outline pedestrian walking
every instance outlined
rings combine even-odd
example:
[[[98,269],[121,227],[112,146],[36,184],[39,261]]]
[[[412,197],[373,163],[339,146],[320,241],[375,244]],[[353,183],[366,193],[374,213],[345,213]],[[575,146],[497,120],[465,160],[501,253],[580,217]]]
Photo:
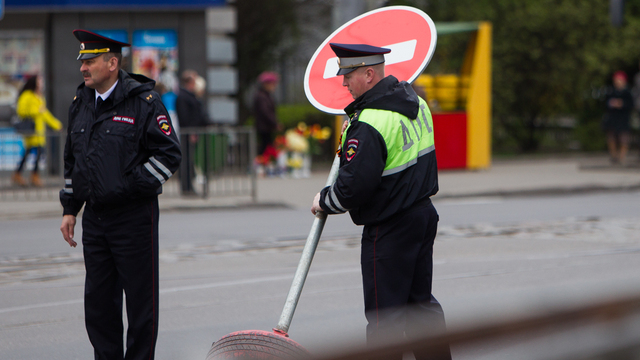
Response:
[[[182,132],[180,137],[183,157],[179,175],[181,183],[181,191],[183,195],[191,195],[195,194],[193,187],[193,180],[195,176],[195,169],[194,162],[195,148],[198,141],[198,134],[194,132],[199,128],[206,127],[208,120],[206,113],[202,104],[198,97],[198,93],[205,89],[200,90],[198,84],[199,74],[193,70],[186,70],[182,72],[181,81],[181,86],[175,103],[176,111]]]
[[[312,213],[342,214],[348,211],[355,225],[364,225],[362,237],[361,260],[367,330],[367,344],[380,345],[405,335],[410,338],[444,332],[445,320],[442,308],[432,293],[433,246],[437,230],[438,214],[430,199],[438,190],[438,182],[432,118],[426,102],[417,96],[409,83],[399,81],[393,76],[385,76],[384,55],[392,50],[361,44],[331,44],[329,44],[339,59],[339,75],[343,76],[343,84],[355,100],[344,109],[350,119],[341,139],[339,172],[334,184],[323,189],[315,196],[311,209]],[[414,351],[415,359],[451,359],[449,347],[444,346],[429,353]],[[402,359],[402,354],[397,354],[396,359]]]
[[[155,82],[141,75],[130,74],[121,69],[122,60],[121,47],[131,46],[85,30],[74,30],[74,35],[80,42],[79,60],[84,81],[78,88],[69,111],[68,135],[64,153],[64,169],[65,187],[60,193],[60,200],[64,210],[61,229],[64,239],[74,248],[77,244],[74,238],[75,218],[83,206],[82,226],[83,230],[82,241],[86,272],[84,304],[86,328],[97,360],[149,360],[154,358],[158,327],[158,220],[158,196],[162,191],[162,186],[178,168],[181,158],[179,144],[169,116],[157,93],[153,91]],[[126,355],[123,341],[123,291],[126,296],[126,311],[128,322],[126,337]]]
[[[275,102],[273,98],[273,94],[277,86],[279,78],[277,74],[273,72],[267,71],[260,74],[258,79],[260,86],[254,97],[253,104],[253,112],[255,119],[255,125],[258,136],[258,154],[262,155],[269,146],[273,146],[274,136],[275,131],[281,130],[282,126],[277,119]]]
[[[620,164],[625,165],[631,136],[630,133],[630,119],[634,104],[631,92],[627,87],[627,76],[625,72],[621,71],[616,71],[613,76],[613,88],[611,92],[607,94],[605,105],[606,109],[603,125],[607,138],[608,149],[610,158],[612,164]]]
[[[33,151],[35,152],[34,165],[30,180],[32,185],[38,187],[42,187],[43,183],[39,175],[39,166],[40,160],[44,154],[46,143],[46,133],[47,127],[57,131],[62,130],[62,123],[50,113],[46,106],[46,101],[43,96],[43,84],[41,76],[36,75],[27,79],[19,95],[16,106],[16,113],[24,121],[33,121],[34,127],[34,133],[23,137],[23,142],[25,150],[24,154],[16,170],[11,177],[14,184],[22,186],[26,186],[27,182],[22,173],[29,155]]]

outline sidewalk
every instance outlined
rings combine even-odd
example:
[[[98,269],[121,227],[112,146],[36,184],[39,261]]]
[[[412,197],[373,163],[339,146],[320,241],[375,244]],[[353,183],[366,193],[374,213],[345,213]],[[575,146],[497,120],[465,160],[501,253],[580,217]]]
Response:
[[[640,164],[634,163],[627,167],[610,166],[606,157],[602,156],[579,156],[581,157],[532,159],[496,160],[489,169],[476,171],[460,170],[447,170],[439,172],[440,191],[434,198],[502,196],[529,196],[604,191],[625,191],[640,190]],[[188,198],[165,196],[160,196],[160,208],[164,211],[187,211],[211,209],[240,209],[274,207],[286,207],[304,209],[309,208],[313,197],[326,183],[329,168],[327,164],[327,169],[315,171],[311,177],[303,179],[281,178],[259,178],[257,184],[257,201],[253,203],[250,197]],[[0,201],[0,220],[23,219],[61,216],[62,211],[57,199],[39,201]]]

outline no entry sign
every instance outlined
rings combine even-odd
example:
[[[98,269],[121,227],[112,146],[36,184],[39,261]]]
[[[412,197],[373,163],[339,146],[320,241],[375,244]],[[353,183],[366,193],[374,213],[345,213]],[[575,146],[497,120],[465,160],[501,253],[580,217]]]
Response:
[[[321,44],[312,57],[306,69],[304,81],[305,94],[310,102],[317,108],[322,111],[333,114],[344,114],[344,108],[353,100],[349,92],[342,85],[342,76],[337,76],[338,69],[337,58],[328,43],[359,44],[365,44],[392,49],[390,53],[385,55],[385,75],[393,75],[401,81],[411,82],[420,75],[431,59],[436,45],[437,36],[434,23],[427,14],[416,8],[404,6],[390,6],[368,12],[349,21],[334,32]]]

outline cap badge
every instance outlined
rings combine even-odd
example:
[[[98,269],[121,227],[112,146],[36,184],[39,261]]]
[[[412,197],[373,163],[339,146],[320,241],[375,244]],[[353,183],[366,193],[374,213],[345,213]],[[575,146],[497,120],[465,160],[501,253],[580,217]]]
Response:
[[[80,50],[84,50],[85,49],[85,45],[86,44],[82,43],[80,45]]]

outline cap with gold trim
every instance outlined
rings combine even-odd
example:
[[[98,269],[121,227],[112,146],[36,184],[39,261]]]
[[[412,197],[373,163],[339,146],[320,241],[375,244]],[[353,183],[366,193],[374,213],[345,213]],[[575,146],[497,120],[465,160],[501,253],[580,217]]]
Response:
[[[106,53],[122,53],[122,47],[127,47],[131,46],[130,44],[117,41],[97,34],[86,30],[78,29],[73,31],[74,36],[80,41],[80,50],[77,60],[90,59]]]
[[[349,73],[360,67],[380,64],[385,62],[384,54],[390,53],[391,49],[362,44],[348,44],[330,43],[329,45],[339,59],[338,60],[339,70],[337,75],[344,75]]]

